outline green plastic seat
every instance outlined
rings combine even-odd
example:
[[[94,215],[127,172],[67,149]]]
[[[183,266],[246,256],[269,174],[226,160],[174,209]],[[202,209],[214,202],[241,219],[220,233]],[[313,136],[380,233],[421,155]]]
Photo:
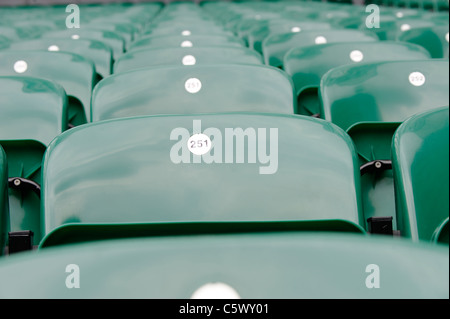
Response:
[[[90,107],[91,93],[96,81],[96,73],[94,63],[80,55],[64,52],[53,52],[40,50],[26,51],[16,51],[8,50],[6,51],[0,51],[0,75],[18,75],[31,76],[43,78],[56,82],[62,86],[70,98],[69,113],[69,122],[74,126],[83,124],[90,121]]]
[[[4,252],[7,239],[7,234],[9,227],[9,212],[8,189],[8,175],[7,160],[6,155],[1,145],[0,146],[0,256],[2,256]]]
[[[70,29],[57,31],[53,31],[45,33],[42,37],[58,38],[81,39],[87,39],[100,41],[107,45],[112,49],[113,55],[114,60],[118,59],[125,51],[125,40],[119,33],[111,31],[91,28],[82,28],[78,29]]]
[[[80,241],[154,234],[210,233],[268,229],[286,230],[290,229],[363,232],[359,198],[359,172],[357,158],[351,141],[345,133],[329,122],[295,115],[282,115],[229,113],[221,114],[138,117],[93,123],[71,129],[57,137],[48,149],[44,160],[42,209],[45,220],[45,238],[41,243],[41,247]],[[202,133],[211,139],[211,149],[203,155],[192,155],[187,146],[192,133]],[[192,149],[210,142],[195,141]],[[255,143],[259,143],[257,155]]]
[[[447,26],[440,26],[424,28],[415,28],[402,33],[396,40],[401,41],[417,44],[422,46],[429,51],[433,58],[449,58],[449,27],[447,23]]]
[[[367,32],[348,29],[350,30],[330,30],[308,31],[297,33],[288,33],[269,36],[263,42],[262,47],[264,59],[266,64],[282,68],[284,56],[290,49],[297,47],[325,44],[325,43],[348,42],[371,42],[378,41],[378,38],[374,35]]]
[[[195,47],[216,46],[245,47],[243,40],[234,36],[226,36],[208,35],[188,36],[176,35],[174,36],[149,36],[143,37],[136,41],[132,43],[130,47],[129,52],[139,49],[147,48],[168,47]]]
[[[376,28],[368,29],[364,21],[359,28],[362,30],[369,30],[369,32],[372,32],[377,35],[380,40],[391,40],[395,41],[404,32],[417,28],[428,28],[437,26],[443,24],[442,22],[437,22],[430,20],[423,19],[422,17],[412,18],[404,18],[400,19],[394,16],[383,16],[382,14],[380,22],[380,28]]]
[[[7,37],[1,34],[0,35],[0,49],[8,48],[10,46],[11,40]]]
[[[67,128],[67,100],[66,95],[62,87],[53,82],[42,79],[20,76],[6,77],[0,76],[0,94],[1,98],[0,105],[0,144],[7,153],[9,178],[22,178],[41,185],[41,162],[46,148],[54,138]],[[11,231],[32,230],[34,234],[34,245],[38,244],[40,240],[40,200],[35,191],[37,189],[26,188],[26,184],[22,183],[22,188],[10,187],[9,194]]]
[[[43,50],[67,52],[77,54],[93,61],[95,65],[96,72],[103,78],[108,76],[111,74],[112,62],[113,58],[111,48],[102,42],[101,41],[84,39],[58,38],[42,38],[35,40],[23,41],[11,43],[8,49],[15,50]]]
[[[398,223],[404,235],[415,241],[422,240],[449,243],[448,231],[449,207],[449,107],[430,111],[413,116],[402,124],[395,133],[392,147],[394,176],[396,189],[396,204],[398,215]]]
[[[396,214],[392,170],[389,169],[389,162],[382,165],[384,161],[391,161],[391,148],[392,136],[400,124],[414,114],[441,107],[449,104],[449,62],[444,60],[430,60],[381,62],[358,65],[351,65],[339,67],[330,71],[322,78],[320,94],[321,100],[321,116],[325,119],[334,123],[348,132],[354,142],[359,155],[362,168],[362,191],[365,217],[393,217],[395,226]]]
[[[429,53],[421,47],[417,45],[387,41],[381,42],[366,42],[334,43],[304,47],[293,48],[286,53],[283,64],[285,70],[292,78],[294,82],[298,99],[298,106],[299,114],[308,115],[310,116],[319,114],[319,99],[318,94],[320,83],[322,76],[330,70],[334,68],[342,65],[394,60],[418,60],[431,58]]]
[[[329,23],[320,21],[302,20],[303,21],[295,20],[296,21],[288,20],[270,20],[266,21],[262,21],[253,25],[248,34],[248,39],[249,47],[254,49],[262,54],[262,43],[264,39],[271,35],[289,33],[289,32],[296,33],[304,31],[308,31],[328,30],[332,28],[332,27]]]
[[[235,35],[230,31],[227,31],[220,25],[216,23],[208,21],[193,21],[191,22],[181,22],[173,23],[175,22],[161,23],[149,26],[144,32],[142,36],[165,36],[182,35],[187,33],[187,30],[190,35],[220,35],[231,36]]]
[[[90,22],[83,26],[90,29],[95,29],[109,31],[114,32],[120,35],[124,39],[125,43],[125,49],[127,49],[131,43],[135,40],[135,37],[138,33],[138,28],[130,22],[122,21],[124,22],[113,21],[115,20],[110,18],[107,17],[96,19]]]
[[[0,261],[0,297],[19,299],[117,299],[139,298],[154,299],[212,299],[216,298],[227,299],[237,298],[252,299],[449,299],[449,258],[448,249],[441,247],[353,235],[328,235],[274,232],[274,233],[239,234],[147,238],[117,240],[50,248],[35,253],[12,256]],[[368,288],[377,283],[375,266],[379,270],[379,288]],[[219,313],[232,312],[232,307],[229,303]],[[189,301],[189,306],[197,303]],[[258,311],[267,311],[264,307]],[[269,305],[268,314],[272,311]]]
[[[165,66],[149,68],[122,73],[108,77],[99,83],[93,91],[91,109],[93,122],[110,119],[146,115],[173,114],[192,114],[226,112],[249,112],[294,114],[297,108],[296,97],[291,79],[283,72],[277,69],[262,65],[253,65],[223,64],[221,65]]]
[[[125,54],[116,61],[114,65],[114,73],[121,73],[127,71],[139,69],[153,66],[166,65],[191,65],[214,64],[230,64],[234,63],[241,64],[255,64],[259,65],[263,64],[262,56],[256,52],[247,48],[241,47],[193,47],[191,48],[171,48],[145,49],[133,51]]]

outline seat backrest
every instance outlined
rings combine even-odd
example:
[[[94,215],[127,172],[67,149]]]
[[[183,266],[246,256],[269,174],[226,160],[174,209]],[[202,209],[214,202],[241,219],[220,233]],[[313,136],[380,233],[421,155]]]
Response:
[[[45,245],[107,237],[135,236],[139,234],[206,232],[222,232],[227,230],[275,228],[280,229],[310,229],[363,231],[359,198],[359,168],[352,143],[345,133],[329,122],[295,115],[279,115],[228,113],[227,114],[141,117],[98,122],[74,128],[57,137],[47,151],[44,161],[42,206],[45,219]]]
[[[294,48],[288,51],[284,58],[284,69],[293,79],[299,101],[299,114],[311,115],[319,113],[318,92],[321,79],[325,73],[334,68],[342,65],[364,63],[379,61],[408,60],[418,60],[431,58],[429,54],[424,48],[417,45],[385,41],[381,42],[360,42],[334,43]],[[310,99],[314,99],[314,103],[308,103]]]
[[[411,29],[407,31],[401,33],[397,38],[398,41],[402,41],[417,44],[422,46],[429,51],[433,58],[449,58],[449,26],[448,24],[445,26],[439,26],[416,28]]]
[[[88,39],[100,41],[107,45],[112,49],[113,55],[114,60],[118,59],[125,51],[125,40],[121,35],[116,32],[98,29],[90,28],[81,28],[77,29],[68,29],[48,32],[43,35],[43,37],[57,38],[80,39]]]
[[[8,181],[7,160],[6,155],[1,145],[0,146],[0,256],[3,255],[6,243],[7,234],[9,227],[8,223],[9,221],[9,212],[8,189]]]
[[[283,59],[286,52],[295,47],[318,45],[327,43],[346,42],[361,42],[370,41],[368,42],[378,41],[378,39],[375,35],[365,31],[362,31],[346,29],[347,30],[328,30],[306,31],[298,33],[292,33],[278,34],[269,36],[263,41],[262,48],[263,54],[266,64],[278,67],[283,67]]]
[[[148,48],[166,47],[170,48],[183,47],[193,47],[216,46],[245,47],[245,44],[242,39],[234,36],[222,35],[197,35],[187,36],[179,35],[169,36],[162,35],[158,36],[149,36],[143,37],[132,43],[129,49],[129,52],[139,49]]]
[[[249,31],[247,36],[249,45],[249,47],[254,49],[257,51],[262,53],[262,43],[266,37],[277,34],[282,34],[291,32],[294,33],[298,33],[303,31],[307,31],[328,30],[332,28],[332,24],[322,21],[304,20],[300,21],[297,19],[290,20],[282,19],[278,19],[276,20],[268,20],[255,23],[253,27]]]
[[[15,76],[13,77],[0,77],[0,94],[1,98],[0,105],[0,144],[6,152],[8,161],[8,177],[26,179],[41,185],[41,164],[46,148],[55,137],[63,132],[67,127],[67,99],[63,88],[55,83],[47,80],[29,77]],[[10,219],[11,231],[30,230],[34,232],[35,246],[40,242],[40,204],[39,197],[30,190],[21,188],[22,191],[10,188],[10,195],[9,199],[11,215]]]
[[[448,105],[449,101],[448,85],[449,81],[448,60],[430,60],[379,62],[369,63],[362,65],[349,65],[336,68],[324,75],[321,84],[321,116],[325,119],[331,121],[347,131],[356,125],[361,123],[385,123],[389,122],[400,123],[416,113],[443,106]]]
[[[395,133],[392,147],[394,176],[396,188],[396,200],[399,224],[405,236],[410,237],[414,240],[430,240],[441,232],[443,228],[447,227],[447,237],[448,235],[449,198],[449,107],[442,108],[418,114],[405,121]]]
[[[84,39],[60,38],[54,37],[56,38],[42,38],[34,40],[22,41],[11,43],[9,49],[14,50],[37,50],[60,51],[78,54],[92,60],[95,65],[96,72],[103,78],[108,76],[111,74],[112,62],[113,59],[112,54],[112,49],[107,45],[101,41]]]
[[[42,249],[39,253],[10,257],[0,261],[0,298],[58,299],[126,299],[131,298],[166,299],[230,299],[234,298],[253,299],[309,299],[314,298],[347,299],[449,299],[449,258],[448,247],[432,246],[407,242],[403,240],[381,239],[358,235],[345,235],[290,233],[270,233],[164,237],[105,241]],[[260,305],[257,310],[264,313],[272,311],[270,307]],[[230,312],[234,308],[229,304],[223,310]],[[45,289],[33,289],[33,287],[45,287]],[[180,310],[187,309],[185,303]]]
[[[0,75],[9,76],[16,75],[37,77],[55,81],[63,87],[69,97],[74,98],[74,103],[71,103],[69,113],[69,121],[76,125],[83,124],[90,121],[90,107],[91,93],[95,83],[96,75],[94,63],[80,55],[64,52],[52,52],[40,50],[26,51],[8,51],[0,51]]]
[[[191,48],[169,48],[145,49],[133,51],[125,54],[116,61],[114,65],[114,73],[117,73],[154,66],[165,65],[179,65],[224,64],[262,64],[262,59],[261,55],[254,51],[247,48],[231,47],[193,47]]]
[[[283,72],[277,69],[261,65],[229,65],[164,66],[137,70],[111,76],[100,82],[94,90],[92,101],[92,120],[97,121],[115,118],[145,115],[172,114],[190,114],[228,112],[247,112],[280,113],[294,114],[296,110],[296,99],[291,79]]]

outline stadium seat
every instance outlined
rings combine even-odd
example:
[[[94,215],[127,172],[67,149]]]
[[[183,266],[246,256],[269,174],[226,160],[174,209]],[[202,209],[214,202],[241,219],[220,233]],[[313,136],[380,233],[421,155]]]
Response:
[[[334,123],[348,132],[354,142],[360,158],[362,175],[362,190],[365,218],[376,217],[393,216],[395,225],[395,204],[392,171],[389,164],[391,160],[391,143],[393,134],[399,125],[412,115],[428,110],[441,107],[449,104],[449,86],[448,60],[429,60],[382,62],[343,66],[331,70],[322,78],[320,94],[321,100],[321,117]]]
[[[7,160],[6,155],[1,145],[0,146],[0,258],[4,253],[5,247],[7,240],[7,234],[9,227],[8,222],[9,224],[9,213],[8,190],[8,181]]]
[[[350,30],[330,30],[310,31],[306,31],[298,33],[288,33],[269,36],[263,42],[262,47],[264,59],[266,64],[282,68],[284,55],[291,49],[297,47],[326,44],[324,43],[349,42],[371,42],[378,41],[378,38],[374,35],[367,32],[348,29]]]
[[[111,72],[113,58],[111,48],[102,42],[95,40],[82,39],[60,38],[54,38],[43,38],[35,40],[23,41],[11,43],[9,47],[10,50],[43,50],[67,52],[77,54],[93,61],[94,62],[97,75],[103,78],[109,76]]]
[[[62,87],[53,82],[37,78],[18,76],[11,77],[0,77],[0,94],[2,98],[0,104],[0,144],[7,154],[10,183],[9,197],[11,218],[11,231],[32,230],[34,234],[35,246],[40,242],[40,211],[39,188],[41,181],[41,162],[47,146],[53,139],[67,128],[66,95]]]
[[[263,64],[261,55],[254,51],[247,48],[231,47],[194,47],[190,48],[171,48],[145,49],[133,51],[125,54],[115,62],[114,69],[115,74],[127,71],[154,66],[167,65],[192,65],[215,64]]]
[[[404,32],[399,35],[397,39],[399,41],[407,42],[417,44],[422,46],[429,51],[433,58],[449,58],[449,27],[447,23],[447,26],[439,26],[424,28],[415,28]]]
[[[90,243],[43,249],[37,253],[21,256],[14,256],[0,261],[0,298],[65,299],[134,299],[237,299],[328,299],[449,299],[449,256],[448,249],[438,246],[432,247],[401,241],[370,238],[358,235],[328,235],[274,232],[268,233],[164,237],[118,240]],[[231,303],[222,310],[232,312]],[[274,309],[269,308],[267,313],[275,313]],[[189,304],[197,304],[195,300],[190,300]]]
[[[415,241],[419,240],[434,241],[449,243],[448,231],[449,207],[449,107],[430,111],[413,116],[402,124],[395,133],[392,147],[394,179],[396,188],[396,203],[398,215],[398,224],[404,235],[411,238]]]
[[[43,183],[43,214],[45,218],[45,246],[110,237],[134,236],[138,234],[158,234],[236,231],[263,229],[292,229],[363,232],[359,196],[359,170],[356,153],[348,136],[332,124],[321,120],[293,115],[279,115],[226,113],[226,114],[139,117],[99,122],[81,126],[67,131],[56,138],[48,149],[44,160]]]
[[[318,21],[301,21],[297,20],[293,21],[279,20],[270,20],[266,21],[262,21],[253,25],[248,34],[248,39],[249,47],[261,53],[262,53],[262,43],[266,37],[277,34],[282,34],[291,32],[294,33],[298,33],[304,31],[308,31],[328,30],[332,28],[331,24],[326,22]]]
[[[129,52],[145,48],[150,48],[165,47],[169,48],[184,47],[194,47],[217,46],[244,47],[245,43],[241,39],[234,36],[230,36],[222,35],[224,36],[211,35],[185,36],[181,35],[167,36],[149,36],[143,37],[132,43],[129,49]]]
[[[44,78],[56,82],[62,86],[70,98],[69,113],[69,122],[74,126],[83,124],[90,121],[90,107],[91,93],[95,84],[96,76],[95,67],[92,61],[85,58],[79,55],[65,52],[54,52],[37,50],[29,51],[0,51],[0,75],[20,75]]]
[[[389,41],[381,42],[368,42],[334,43],[295,48],[288,51],[285,56],[283,64],[286,72],[293,78],[298,98],[298,104],[299,114],[308,115],[319,115],[319,101],[318,94],[321,78],[325,73],[334,68],[342,65],[394,60],[420,60],[430,58],[429,53],[420,46],[402,43],[398,43]]]
[[[116,118],[146,115],[171,114],[192,114],[226,112],[250,112],[295,114],[297,107],[297,102],[292,81],[284,72],[271,67],[260,65],[224,65],[166,66],[148,68],[123,73],[111,76],[103,80],[95,87],[92,97],[92,122]]]
[[[57,31],[46,32],[42,37],[55,38],[80,39],[85,39],[96,40],[102,42],[111,48],[113,53],[113,59],[116,60],[124,53],[125,49],[125,40],[121,35],[116,32],[96,29],[81,28],[79,29],[69,29]]]

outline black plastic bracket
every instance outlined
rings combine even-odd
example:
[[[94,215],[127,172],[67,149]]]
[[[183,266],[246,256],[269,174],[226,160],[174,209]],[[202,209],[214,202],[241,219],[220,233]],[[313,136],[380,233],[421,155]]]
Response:
[[[372,234],[376,234],[389,235],[393,236],[394,235],[393,224],[392,222],[394,217],[390,216],[388,217],[372,217],[367,219],[368,225],[368,232]]]
[[[19,252],[28,251],[33,249],[33,238],[34,234],[32,231],[28,230],[26,231],[22,231],[10,232],[8,233],[9,241],[9,245],[8,249],[10,255],[11,254]]]
[[[18,177],[8,178],[8,184],[9,188],[10,188],[22,191],[26,190],[30,190],[34,192],[40,199],[41,195],[41,188],[39,184],[33,181],[23,178]]]
[[[368,173],[381,172],[387,170],[392,169],[392,161],[388,160],[376,160],[363,164],[360,168],[360,172],[361,176],[362,176]]]

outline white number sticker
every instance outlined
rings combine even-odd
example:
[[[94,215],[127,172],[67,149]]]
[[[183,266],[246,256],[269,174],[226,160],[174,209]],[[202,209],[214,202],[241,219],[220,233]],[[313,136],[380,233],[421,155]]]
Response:
[[[325,44],[327,43],[327,39],[323,36],[318,36],[317,38],[316,36],[315,43],[318,44]]]
[[[411,84],[418,87],[423,85],[426,81],[426,79],[424,75],[420,72],[414,72],[409,75],[409,80]]]
[[[56,52],[60,50],[58,46],[56,45],[51,45],[50,47],[49,45],[48,51],[51,51]]]
[[[190,41],[184,41],[181,43],[181,47],[193,47],[193,43]]]
[[[183,65],[195,65],[196,63],[196,58],[194,56],[190,55],[187,55],[183,57],[182,62]]]
[[[194,134],[189,138],[188,143],[188,148],[193,154],[198,155],[203,155],[209,152],[212,146],[210,138],[207,135],[203,134]]]
[[[193,94],[197,93],[201,90],[202,86],[202,84],[200,80],[196,78],[189,78],[185,83],[185,87],[186,91]]]
[[[401,26],[401,31],[405,32],[406,31],[410,30],[411,28],[412,27],[408,24],[404,24],[402,25]]]
[[[18,60],[14,65],[14,69],[16,73],[25,73],[28,68],[27,62],[22,60]]]
[[[353,62],[361,62],[364,58],[364,56],[362,52],[358,50],[355,50],[350,53],[350,57]]]

